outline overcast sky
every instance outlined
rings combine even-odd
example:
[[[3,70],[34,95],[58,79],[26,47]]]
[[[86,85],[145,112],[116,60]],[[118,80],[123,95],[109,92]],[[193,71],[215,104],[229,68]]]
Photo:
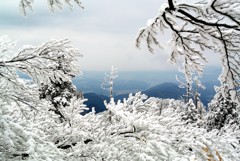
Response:
[[[17,48],[26,44],[39,45],[47,40],[56,39],[67,38],[71,40],[74,46],[78,48],[84,56],[78,60],[82,70],[110,70],[112,65],[116,66],[120,71],[155,70],[161,71],[168,70],[176,70],[178,69],[167,62],[169,52],[167,46],[165,50],[158,50],[155,55],[149,53],[143,45],[141,50],[136,48],[134,42],[138,32],[138,30],[146,25],[148,19],[153,18],[157,13],[164,0],[121,0],[117,1],[109,0],[82,0],[85,9],[83,10],[75,6],[71,12],[67,6],[64,7],[63,11],[58,11],[54,14],[49,11],[46,0],[36,0],[33,7],[34,11],[30,11],[26,17],[20,15],[18,7],[18,0],[0,0],[0,17],[1,21],[0,26],[0,35],[8,35],[10,39],[19,41],[18,42]],[[161,38],[165,44],[168,40],[166,35]],[[213,60],[211,64],[216,64]]]

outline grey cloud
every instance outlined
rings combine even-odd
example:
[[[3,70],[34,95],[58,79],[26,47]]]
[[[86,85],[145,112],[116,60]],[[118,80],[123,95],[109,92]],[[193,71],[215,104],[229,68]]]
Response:
[[[9,3],[0,2],[0,17],[1,21],[0,28],[0,34],[8,34],[11,39],[16,39],[20,41],[20,44],[27,44],[31,43],[34,45],[41,44],[42,42],[53,38],[58,39],[67,37],[72,41],[74,46],[78,47],[85,56],[78,61],[84,70],[92,70],[96,69],[101,70],[108,70],[113,64],[121,70],[173,70],[177,68],[167,63],[168,56],[161,53],[168,53],[168,51],[160,51],[161,54],[152,55],[144,47],[140,50],[136,49],[134,42],[136,36],[139,28],[144,27],[148,19],[154,17],[157,13],[162,1],[156,0],[147,1],[131,0],[122,0],[118,1],[108,0],[84,0],[83,3],[86,9],[82,10],[76,7],[71,12],[68,7],[65,7],[63,11],[57,11],[53,14],[42,4],[46,3],[39,0],[34,7],[34,12],[29,12],[27,17],[22,17],[19,13],[16,6],[13,6],[13,2]],[[164,36],[160,38],[166,42],[167,38]],[[8,6],[3,5],[8,4]]]

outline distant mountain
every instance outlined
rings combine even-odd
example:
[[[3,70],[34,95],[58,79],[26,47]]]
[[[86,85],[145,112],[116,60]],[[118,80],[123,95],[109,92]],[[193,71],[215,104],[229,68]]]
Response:
[[[149,97],[168,98],[179,99],[183,94],[184,93],[184,89],[179,88],[177,84],[173,83],[162,83],[162,84],[155,86],[143,91],[140,92],[144,94],[145,94]],[[114,96],[115,100],[123,100],[123,98],[127,98],[129,94],[122,94],[120,95]]]
[[[181,88],[179,88],[177,84],[171,83],[165,83],[158,85],[151,88],[147,90],[142,92],[150,97],[169,98],[177,99],[181,98],[184,94],[185,93],[185,89]],[[202,89],[199,90],[200,95],[200,99],[205,106],[207,107],[207,105],[213,98],[216,92],[215,93],[214,86],[220,85],[219,81],[214,81],[212,80],[211,82],[207,82],[203,83],[206,88],[204,90]]]
[[[115,100],[123,100],[123,98],[128,98],[129,93],[135,93],[140,91],[150,97],[169,98],[179,99],[183,96],[185,89],[179,88],[175,79],[175,75],[179,75],[179,72],[148,72],[141,71],[137,72],[119,72],[118,74],[119,76],[114,83],[114,96]],[[100,112],[105,110],[105,107],[103,103],[104,100],[109,100],[108,96],[107,98],[108,92],[105,90],[101,89],[101,84],[105,75],[104,72],[82,72],[85,74],[82,76],[77,76],[73,79],[73,83],[79,91],[83,91],[85,98],[88,98],[88,101],[84,103],[89,107],[95,107],[96,111]],[[200,98],[205,106],[210,102],[215,94],[214,86],[219,84],[218,77],[221,72],[221,68],[209,67],[204,70],[202,81],[206,88],[205,90],[200,90],[201,95]],[[26,79],[31,79],[29,76],[21,72],[18,72],[19,77]],[[169,82],[172,81],[175,83],[162,83],[165,82]]]
[[[149,90],[141,91],[149,97],[169,98],[178,99],[183,95],[184,91],[184,89],[179,88],[177,84],[171,83],[165,83],[158,85],[148,89]],[[109,97],[101,95],[99,95],[95,93],[85,93],[83,96],[89,100],[85,103],[89,108],[91,107],[95,107],[96,111],[97,112],[101,112],[105,110],[107,110],[106,109],[103,103],[104,100],[109,100]],[[130,93],[125,93],[127,94],[123,94],[114,96],[115,101],[119,100],[123,100],[123,98],[128,98],[129,94]]]
[[[216,93],[214,87],[215,86],[220,86],[220,82],[217,80],[210,80],[212,81],[204,82],[203,83],[206,88],[207,89],[202,90],[202,88],[199,92],[200,94],[200,98],[202,102],[206,107],[207,105],[213,98]]]
[[[185,89],[179,88],[177,84],[173,83],[162,83],[162,84],[152,87],[146,90],[141,92],[141,93],[145,94],[149,97],[155,97],[162,98],[167,99],[165,98],[179,99],[184,95],[185,91]],[[97,112],[100,112],[105,110],[105,107],[103,103],[104,100],[109,100],[109,97],[101,95],[99,95],[95,93],[88,93],[84,94],[84,97],[89,99],[88,103],[87,101],[86,103],[88,107],[95,107]],[[204,90],[200,90],[201,95],[200,98],[204,105],[207,107],[207,105],[212,99],[215,94],[214,86],[220,84],[216,81],[211,81],[213,82],[205,83],[206,89]],[[119,100],[123,100],[123,98],[128,98],[129,93],[125,93],[127,94],[123,94],[114,96],[115,101]]]
[[[178,87],[178,85],[174,83],[164,83],[159,85],[158,85],[151,88],[147,90],[142,92],[143,93],[150,97],[169,98],[178,99],[180,99],[180,98],[184,93],[184,89]]]
[[[102,80],[97,79],[93,78],[83,78],[77,77],[73,79],[73,83],[79,91],[83,91],[85,93],[89,93],[93,92],[100,95],[107,95],[108,93],[109,92],[101,88]],[[124,94],[125,93],[129,93],[133,91],[139,91],[147,89],[149,86],[146,82],[142,81],[134,80],[128,80],[116,79],[116,81],[114,83],[114,95]]]
[[[184,89],[179,88],[177,84],[171,83],[165,83],[158,85],[148,89],[149,90],[141,91],[149,97],[169,98],[178,99],[183,95],[184,91]],[[101,95],[99,95],[95,93],[88,93],[84,94],[84,97],[89,99],[88,100],[85,104],[89,107],[94,107],[96,108],[96,112],[101,112],[105,110],[105,107],[103,103],[104,100],[109,100],[109,97]],[[123,100],[123,98],[128,98],[129,94],[130,93],[125,93],[127,94],[123,94],[114,96],[115,101],[119,100]]]
[[[99,95],[95,93],[91,92],[92,93],[86,93],[84,94],[84,98],[88,99],[89,100],[84,103],[88,106],[87,107],[91,108],[89,110],[84,112],[85,113],[87,113],[91,111],[93,106],[94,108],[95,106],[95,111],[98,113],[106,110],[106,108],[104,104],[104,100],[108,100],[109,99],[108,97],[103,95]]]

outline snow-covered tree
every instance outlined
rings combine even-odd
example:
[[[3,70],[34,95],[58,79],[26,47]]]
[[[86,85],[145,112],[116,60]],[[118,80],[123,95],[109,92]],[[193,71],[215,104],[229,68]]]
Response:
[[[192,100],[186,104],[180,100],[152,98],[140,93],[132,94],[122,101],[114,102],[113,97],[109,103],[105,100],[105,105],[108,110],[97,115],[94,110],[83,116],[79,114],[85,109],[84,101],[69,93],[74,92],[70,79],[77,73],[79,68],[73,62],[80,52],[71,46],[69,40],[50,41],[38,47],[27,46],[13,56],[11,48],[14,43],[1,36],[0,41],[0,160],[8,161],[21,160],[37,161],[46,160],[94,161],[99,160],[139,161],[172,160],[197,160],[201,161],[212,160],[230,160],[236,161],[240,160],[239,136],[240,136],[239,122],[234,122],[239,108],[235,108],[236,102],[234,94],[230,88],[236,84],[223,83],[216,96],[216,102],[229,108],[229,104],[233,105],[229,112],[223,117],[230,121],[220,129],[207,129],[195,125],[202,119]],[[228,38],[226,31],[221,20],[214,23],[218,25],[214,29],[219,29],[218,33],[211,32],[206,33],[215,18],[215,14],[206,21],[207,16],[202,19],[194,14],[213,14],[211,10],[200,10],[204,2],[199,3],[200,9],[182,3],[169,0],[169,5],[162,10],[162,14],[149,29],[150,35],[152,32],[151,28],[155,26],[161,20],[175,32],[175,36],[179,36],[180,45],[177,52],[185,53],[185,74],[191,74],[190,66],[201,70],[201,66],[195,61],[197,56],[201,57],[201,51],[194,55],[190,55],[198,49],[192,48],[189,37],[196,35],[211,36],[215,35],[216,39],[222,34],[220,42],[224,40],[233,40],[238,37],[231,37],[233,33],[238,31],[239,27],[235,28]],[[50,85],[41,93],[43,98],[47,98],[58,92],[52,99],[58,102],[58,110],[64,119],[59,121],[59,115],[53,109],[57,109],[45,99],[39,100],[39,85]],[[18,69],[32,78],[30,83],[19,78],[17,73]],[[224,12],[222,16],[228,16],[229,21],[234,21],[235,15],[227,9],[221,8]],[[181,28],[175,25],[182,20],[192,24],[195,28],[186,29],[187,24]],[[227,2],[225,7],[235,1],[228,2],[212,0],[212,4]],[[203,43],[200,39],[192,39],[206,47],[212,45]],[[157,42],[151,34],[146,40]],[[213,9],[218,15],[219,4]],[[240,59],[236,50],[235,63]],[[239,76],[235,75],[229,79],[233,81]],[[172,15],[179,19],[174,23]],[[205,22],[208,26],[204,27],[200,24]],[[31,5],[32,0],[24,0]],[[108,120],[111,111],[111,124]],[[149,33],[144,29],[141,34]],[[233,65],[226,70],[232,71]],[[233,49],[235,44],[230,49],[228,45],[226,50]],[[202,31],[199,35],[195,32]],[[50,93],[46,92],[51,87]],[[63,88],[57,88],[63,84]],[[186,51],[180,49],[184,47]],[[61,2],[57,0],[52,2]]]
[[[41,145],[42,143],[38,141],[43,141],[45,145],[50,144],[58,154],[59,156],[51,160],[61,160],[59,159],[65,160],[65,156],[68,154],[70,149],[80,143],[81,143],[84,138],[86,138],[81,135],[87,135],[82,129],[81,117],[83,116],[79,114],[87,107],[82,103],[87,100],[81,99],[77,99],[76,97],[71,99],[70,105],[65,107],[59,108],[59,110],[63,116],[64,116],[65,120],[61,122],[59,120],[59,116],[54,112],[48,110],[53,108],[51,104],[50,105],[48,101],[44,100],[41,101],[41,105],[37,106],[35,110],[26,106],[12,106],[8,110],[8,117],[11,118],[11,121],[18,125],[20,122],[23,129],[29,130],[33,133],[38,137],[42,138],[42,140],[36,140],[32,146]],[[42,155],[41,152],[37,152],[40,158],[41,154],[43,157],[51,154],[45,153],[47,154]],[[13,138],[12,137],[13,141],[18,141],[17,138]],[[27,144],[23,140],[21,143],[23,145]],[[32,155],[27,152],[23,154]],[[49,153],[53,152],[49,150]],[[34,159],[34,156],[30,158]]]
[[[183,108],[180,112],[182,119],[183,120],[187,122],[185,123],[191,124],[195,126],[203,126],[204,124],[204,116],[206,113],[204,107],[199,105],[199,107],[197,107],[194,103],[192,99],[190,99],[189,102],[186,103],[182,108]]]
[[[47,105],[44,106],[43,101],[39,101],[39,97],[38,86],[41,84],[47,84],[53,81],[57,81],[63,83],[63,80],[71,80],[71,75],[75,75],[79,70],[78,66],[74,63],[76,57],[80,55],[78,50],[71,46],[69,40],[56,40],[50,41],[38,47],[26,46],[17,53],[15,55],[12,48],[13,44],[7,37],[1,37],[0,40],[0,88],[0,100],[1,138],[0,142],[1,152],[1,160],[21,160],[21,158],[27,160],[56,160],[61,160],[62,155],[56,147],[60,146],[48,138],[53,135],[53,130],[55,135],[59,133],[59,128],[65,126],[57,124],[55,113],[51,113]],[[31,83],[26,84],[26,82],[19,77],[17,73],[19,71],[25,73],[31,77],[32,79]],[[68,107],[73,109],[66,112],[68,108],[61,111],[65,118],[74,117],[68,116],[72,112],[76,112],[76,106],[71,105]],[[59,55],[61,58],[61,64],[67,64],[68,74],[64,74],[64,70],[57,69],[60,65],[59,60]],[[72,124],[68,119],[64,124]],[[80,101],[77,108],[81,108],[82,104]],[[79,113],[75,113],[75,115],[79,115]],[[63,143],[60,140],[59,143]]]
[[[112,65],[110,73],[105,73],[105,75],[103,83],[101,84],[101,88],[105,90],[109,91],[109,96],[111,100],[113,97],[113,88],[114,80],[118,77],[117,72],[117,68],[116,68],[113,66]]]
[[[70,106],[71,100],[71,99],[75,97],[79,99],[83,98],[83,97],[80,91],[79,93],[76,88],[72,83],[71,80],[65,80],[67,81],[57,82],[51,82],[51,84],[49,84],[41,85],[40,89],[40,99],[44,99],[48,100],[52,104],[54,108],[49,109],[53,111],[57,114],[58,114],[60,120],[63,121],[66,119],[62,114],[59,109],[68,106]]]
[[[60,9],[61,10],[63,6],[63,5],[62,1],[64,1],[70,8],[71,10],[73,6],[72,1],[74,1],[79,7],[83,8],[81,1],[79,0],[47,0],[49,7],[52,12],[55,12],[56,9]],[[27,9],[32,10],[33,10],[32,6],[34,2],[33,0],[20,0],[19,4],[19,8],[22,14],[25,15],[27,14]]]
[[[201,95],[199,92],[200,89],[205,89],[205,87],[200,81],[198,76],[194,76],[194,78],[192,73],[192,76],[190,78],[186,78],[186,75],[184,75],[185,77],[180,80],[176,75],[176,80],[177,80],[179,84],[179,88],[185,88],[185,94],[183,95],[185,104],[186,103],[188,103],[190,99],[192,99],[194,100],[194,104],[196,108],[200,111],[206,111],[203,109],[203,105],[200,99],[200,95]],[[178,70],[182,73],[184,73],[184,70]]]
[[[82,104],[87,100],[85,99],[81,99],[74,97],[69,101],[71,103],[67,106],[59,106],[58,109],[64,119],[63,119],[59,121],[59,114],[55,112],[51,111],[52,106],[47,102],[45,102],[44,107],[43,107],[33,114],[31,120],[37,125],[41,125],[40,127],[47,136],[47,139],[51,142],[55,144],[56,144],[57,148],[64,150],[62,151],[64,152],[73,146],[74,146],[79,143],[78,142],[82,140],[81,133],[81,117],[82,117],[80,113],[84,111],[86,108],[87,110],[86,105]]]
[[[223,68],[220,78],[221,84],[226,84],[228,89],[222,94],[226,98],[225,94],[229,95],[233,101],[239,104],[240,100],[239,92],[240,80],[240,75],[239,54],[240,45],[239,41],[240,37],[240,29],[239,8],[240,2],[237,0],[232,0],[228,1],[224,0],[209,0],[187,1],[180,0],[178,1],[168,0],[167,3],[162,5],[158,15],[148,23],[147,27],[141,29],[136,40],[137,47],[140,46],[141,41],[145,41],[150,52],[154,52],[154,46],[162,46],[158,40],[159,31],[163,31],[167,30],[172,32],[171,47],[172,50],[170,60],[172,63],[176,63],[179,57],[181,57],[184,65],[184,72],[187,77],[191,77],[191,73],[195,71],[201,73],[203,69],[203,63],[208,62],[204,56],[205,51],[207,52],[212,51],[221,55],[221,61]]]
[[[192,89],[193,91],[192,87],[193,89],[192,85],[193,83],[192,79],[187,79],[183,78],[180,80],[181,79],[176,76],[176,79],[179,84],[179,86],[178,84],[179,88],[181,88],[185,89],[185,95],[184,93],[183,98],[185,103],[189,102],[190,98],[192,98]],[[179,71],[182,72],[182,70]]]
[[[221,92],[217,92],[213,99],[209,104],[209,111],[207,117],[207,123],[206,125],[208,130],[219,129],[223,128],[225,126],[237,126],[237,128],[240,128],[240,118],[238,109],[239,109],[238,105],[234,102],[232,101],[230,97],[223,97],[222,93]],[[222,87],[215,87],[216,89],[216,91],[223,90]]]
[[[44,100],[39,101],[39,86],[44,85],[50,85],[57,82],[59,86],[62,85],[72,85],[71,78],[79,72],[79,67],[74,63],[77,59],[77,57],[81,55],[77,49],[70,45],[70,41],[66,39],[49,41],[37,47],[31,46],[24,46],[20,51],[16,52],[13,50],[15,43],[10,40],[6,37],[0,37],[0,160],[6,161],[17,160],[34,160],[38,161],[45,160],[50,160],[63,161],[66,154],[64,150],[78,143],[79,137],[74,137],[79,135],[79,122],[80,112],[85,109],[84,100],[76,98],[77,94],[73,95],[75,91],[72,87],[70,91],[62,92],[68,102],[68,106],[63,108],[62,99],[58,110],[65,120],[59,123],[59,116],[54,111],[53,106]],[[22,8],[25,15],[26,7],[31,8],[33,0],[24,0],[19,3]],[[31,81],[26,82],[18,76],[19,71],[26,74],[31,77]],[[50,7],[54,10],[55,7],[60,7],[60,1],[55,1],[49,0]],[[70,6],[70,1],[65,0]],[[40,97],[45,97],[42,92]],[[75,0],[79,5],[79,1]]]
[[[34,102],[38,96],[38,93],[36,88],[33,90],[28,90],[17,74],[18,70],[30,76],[35,84],[48,84],[52,81],[56,81],[61,82],[64,80],[69,80],[72,78],[70,76],[65,74],[63,70],[58,70],[57,68],[59,65],[59,58],[57,57],[64,55],[62,59],[62,63],[68,67],[69,74],[74,74],[78,73],[79,69],[77,65],[73,63],[79,55],[80,57],[79,51],[75,48],[70,45],[70,41],[65,39],[63,40],[53,40],[46,43],[38,47],[26,46],[17,53],[15,54],[11,54],[12,51],[10,47],[13,45],[10,40],[5,37],[1,37],[0,42],[0,71],[1,87],[0,94],[1,98],[6,101],[13,100],[17,102],[21,102],[25,103]]]
[[[194,89],[193,94],[194,103],[197,108],[199,108],[203,107],[203,105],[200,99],[201,94],[199,92],[200,89],[205,89],[205,87],[201,82],[198,77],[194,77],[194,84],[196,86],[192,89]]]
[[[60,55],[58,58],[58,63],[59,65],[53,70],[61,70],[64,74],[64,75],[68,76],[67,78],[63,77],[59,78],[61,80],[52,80],[51,78],[51,83],[41,83],[39,91],[40,91],[40,99],[45,99],[51,102],[55,109],[50,109],[52,110],[57,114],[59,115],[59,119],[63,121],[65,119],[64,117],[59,110],[59,108],[67,106],[71,105],[70,104],[70,100],[74,97],[76,97],[80,99],[82,98],[82,96],[81,92],[78,92],[76,88],[73,84],[71,79],[68,79],[74,77],[74,75],[68,65],[63,61],[65,56],[64,55]]]
[[[31,125],[34,125],[22,120],[18,120],[12,116],[13,108],[9,108],[7,104],[0,101],[0,160],[5,161],[27,160],[28,161],[39,161],[52,160],[63,161],[63,157],[62,154],[54,144],[46,140],[46,136],[41,130],[41,128],[35,128]]]
[[[101,88],[108,91],[109,92],[109,96],[110,102],[113,98],[113,88],[114,80],[118,77],[117,72],[117,68],[116,68],[113,66],[112,65],[111,70],[109,74],[105,73],[105,75],[103,83],[101,84]],[[111,121],[111,111],[109,111],[109,121]]]

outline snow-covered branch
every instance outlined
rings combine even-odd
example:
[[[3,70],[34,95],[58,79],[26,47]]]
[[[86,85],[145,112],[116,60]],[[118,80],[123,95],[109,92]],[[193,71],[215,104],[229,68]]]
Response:
[[[34,100],[38,94],[36,86],[32,86],[32,90],[28,90],[30,86],[26,87],[26,82],[19,78],[18,71],[25,73],[32,78],[33,82],[39,85],[42,83],[44,84],[48,84],[52,81],[56,81],[61,82],[65,80],[69,80],[75,75],[79,72],[79,67],[74,62],[78,56],[80,56],[78,49],[72,47],[67,39],[61,40],[53,40],[46,43],[38,47],[34,47],[30,46],[29,47],[25,47],[19,52],[13,56],[6,55],[13,53],[11,48],[12,44],[8,39],[2,37],[0,43],[1,54],[0,63],[0,78],[1,82],[0,99],[4,99],[6,101],[10,99],[19,102],[32,102],[28,100]]]
[[[63,7],[63,1],[70,7],[71,10],[73,6],[73,4],[72,2],[74,1],[77,5],[83,9],[84,7],[82,5],[81,1],[79,0],[47,0],[48,6],[49,4],[49,9],[53,12],[55,12],[56,9],[60,9],[60,11]],[[34,2],[33,0],[20,0],[19,5],[20,12],[25,16],[27,13],[28,8],[29,10],[33,10],[32,6]]]
[[[225,91],[226,95],[231,95],[232,100],[238,103],[240,102],[239,90],[240,82],[240,64],[239,57],[240,41],[239,43],[240,35],[240,27],[239,10],[240,2],[236,0],[224,1],[226,0],[215,0],[192,2],[186,3],[183,1],[178,1],[168,0],[168,4],[164,4],[160,9],[160,13],[153,20],[149,21],[148,25],[140,30],[136,40],[137,47],[139,47],[142,41],[146,42],[150,52],[154,52],[154,47],[155,45],[159,46],[160,44],[157,37],[160,31],[170,30],[172,33],[171,47],[172,49],[170,61],[175,64],[180,56],[182,59],[184,68],[184,72],[187,77],[191,77],[191,73],[198,71],[199,75],[203,71],[204,63],[208,63],[203,52],[211,50],[216,53],[220,53],[223,70],[220,80],[222,84],[227,84],[229,88]]]

